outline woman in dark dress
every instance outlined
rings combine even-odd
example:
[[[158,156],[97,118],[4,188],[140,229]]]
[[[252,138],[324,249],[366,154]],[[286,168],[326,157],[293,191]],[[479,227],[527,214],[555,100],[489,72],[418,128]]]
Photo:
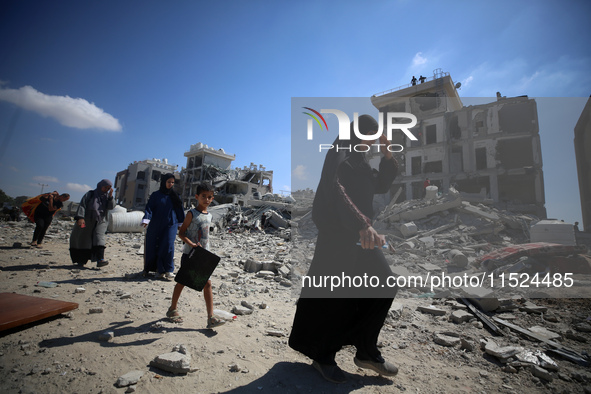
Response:
[[[160,279],[170,280],[174,277],[173,273],[174,269],[174,242],[179,228],[182,224],[185,216],[182,207],[182,203],[178,195],[173,189],[175,179],[172,173],[161,175],[161,182],[160,189],[150,195],[145,211],[145,214],[142,222],[145,228],[147,225],[145,250],[144,259],[144,273],[145,277],[149,272],[157,272]]]
[[[383,284],[392,273],[381,249],[386,241],[371,226],[373,195],[388,191],[397,173],[398,164],[386,147],[390,144],[383,134],[379,139],[383,156],[378,171],[372,169],[363,153],[355,151],[354,146],[374,143],[356,138],[351,122],[351,140],[336,140],[326,157],[311,214],[319,232],[314,256],[307,275],[311,277],[334,275],[378,277]],[[304,287],[299,300],[289,341],[289,346],[313,359],[313,365],[325,379],[335,383],[342,383],[347,379],[335,361],[335,355],[344,345],[355,345],[357,352],[354,361],[357,366],[373,370],[382,375],[391,376],[397,374],[397,367],[383,359],[377,347],[378,336],[397,290],[393,288],[345,287],[336,289]],[[378,123],[370,116],[364,115],[359,118],[359,130],[363,135],[374,134],[378,129]]]

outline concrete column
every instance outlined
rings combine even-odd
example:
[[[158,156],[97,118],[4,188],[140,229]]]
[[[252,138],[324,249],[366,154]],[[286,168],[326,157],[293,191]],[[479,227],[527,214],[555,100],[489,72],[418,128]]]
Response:
[[[490,190],[490,198],[495,202],[499,202],[499,198],[498,179],[498,173],[499,172],[495,171],[494,172],[490,174],[489,178]]]

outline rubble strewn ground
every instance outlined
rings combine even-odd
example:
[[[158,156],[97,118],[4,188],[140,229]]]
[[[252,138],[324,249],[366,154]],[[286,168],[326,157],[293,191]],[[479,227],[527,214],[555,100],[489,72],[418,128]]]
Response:
[[[44,249],[27,247],[34,226],[23,221],[0,223],[0,291],[78,302],[80,307],[68,314],[0,334],[0,390],[4,393],[105,393],[140,392],[154,393],[273,392],[414,392],[429,393],[452,392],[591,392],[590,368],[554,355],[547,358],[545,350],[552,347],[501,325],[502,335],[494,335],[464,304],[431,289],[411,287],[400,290],[380,337],[382,354],[401,368],[397,377],[383,378],[353,365],[354,348],[345,348],[336,358],[350,381],[338,386],[325,382],[311,366],[307,358],[289,348],[287,342],[295,309],[296,282],[312,258],[316,231],[304,206],[299,209],[302,216],[292,228],[269,226],[265,232],[255,229],[266,209],[228,211],[212,238],[212,249],[223,258],[213,277],[215,308],[238,316],[214,331],[206,329],[206,312],[201,293],[185,289],[178,306],[185,323],[173,324],[164,317],[175,283],[141,277],[143,233],[116,233],[107,235],[109,266],[98,270],[93,264],[81,269],[70,262],[67,242],[73,222],[67,218],[53,222]],[[460,201],[460,205],[438,210],[447,197],[439,201],[405,203],[382,210],[385,214],[437,207],[433,213],[410,220],[386,220],[383,214],[377,226],[398,250],[387,256],[395,271],[425,274],[429,271],[450,273],[483,272],[479,257],[500,247],[527,242],[527,224],[535,219]],[[494,315],[521,328],[537,333],[585,358],[591,347],[591,303],[589,299],[527,298],[517,289],[498,301]],[[52,289],[36,285],[43,280],[59,284]],[[175,258],[178,267],[181,246],[178,242]],[[412,228],[400,228],[412,220],[418,233]],[[576,280],[588,281],[588,275],[579,273]],[[456,249],[465,259],[449,253]]]

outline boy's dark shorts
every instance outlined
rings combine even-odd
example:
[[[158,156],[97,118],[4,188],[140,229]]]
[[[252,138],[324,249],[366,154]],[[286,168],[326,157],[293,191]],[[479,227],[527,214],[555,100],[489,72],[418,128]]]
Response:
[[[183,253],[181,257],[180,264],[182,268],[183,264],[186,264],[186,262],[188,258],[189,254]]]

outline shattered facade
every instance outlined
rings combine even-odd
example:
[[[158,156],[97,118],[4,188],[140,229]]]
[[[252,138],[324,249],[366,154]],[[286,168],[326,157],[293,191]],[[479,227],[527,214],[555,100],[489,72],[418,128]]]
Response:
[[[130,164],[127,169],[119,172],[116,177],[114,188],[116,189],[115,196],[117,203],[130,210],[144,210],[150,195],[160,187],[160,178],[162,174],[173,173],[178,182],[179,174],[175,172],[178,166],[174,164],[169,164],[167,159],[148,159],[140,161],[136,161]],[[180,188],[176,183],[174,189],[178,192]]]
[[[189,151],[184,154],[187,159],[187,167],[181,170],[181,177],[183,184],[182,198],[185,207],[190,207],[193,202],[198,183],[204,181],[211,182],[216,189],[216,201],[221,204],[226,203],[236,203],[242,206],[247,204],[251,200],[259,200],[264,196],[272,193],[273,171],[268,171],[261,165],[255,165],[254,163],[241,169],[237,168],[232,169],[231,164],[236,155],[226,153],[223,149],[215,149],[201,143],[191,145]]]
[[[392,143],[402,145],[404,149],[400,164],[400,173],[392,189],[392,196],[400,190],[397,202],[422,198],[425,192],[424,182],[428,177],[431,185],[438,186],[440,191],[446,191],[453,187],[461,192],[463,200],[495,204],[499,208],[525,213],[531,213],[542,218],[546,217],[541,148],[536,101],[525,96],[510,98],[503,97],[498,93],[496,102],[464,107],[449,73],[443,73],[438,68],[427,82],[377,94],[371,97],[372,103],[380,112],[407,112],[417,116],[418,123],[410,130],[418,140],[413,142],[399,130],[394,130]]]
[[[591,99],[589,99],[586,104],[580,117],[575,127],[575,136],[574,140],[580,196],[584,231],[591,232]]]

